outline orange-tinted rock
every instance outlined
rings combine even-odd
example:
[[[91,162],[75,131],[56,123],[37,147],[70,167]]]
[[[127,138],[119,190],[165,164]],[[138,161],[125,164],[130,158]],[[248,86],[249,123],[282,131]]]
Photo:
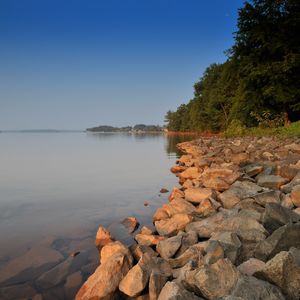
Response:
[[[213,193],[212,189],[208,188],[189,188],[184,191],[185,199],[195,204],[198,204],[202,202],[202,200],[206,200],[210,198],[213,194]]]
[[[171,201],[175,199],[176,198],[184,198],[184,192],[179,189],[180,188],[174,187],[168,198],[169,201]]]
[[[291,194],[291,200],[296,207],[300,207],[300,185],[295,185],[297,186],[293,187]]]
[[[135,237],[135,239],[139,245],[144,246],[150,246],[157,245],[159,242],[160,241],[164,239],[165,238],[157,235],[141,234],[137,234]]]
[[[177,174],[175,173],[179,173],[185,171],[187,167],[183,166],[182,166],[174,165],[176,166],[172,166],[170,170],[172,171],[170,172]]]
[[[107,244],[112,242],[114,241],[109,231],[105,228],[101,226],[100,226],[96,234],[95,244],[99,251],[100,250],[101,250],[103,246],[107,245]]]
[[[127,229],[129,233],[131,233],[135,231],[138,227],[139,226],[139,222],[138,222],[137,218],[133,217],[129,217],[125,218],[122,222],[122,223]]]
[[[184,180],[189,179],[195,179],[199,177],[200,175],[199,171],[197,167],[190,167],[188,168],[184,171],[179,174],[180,179],[184,181]]]

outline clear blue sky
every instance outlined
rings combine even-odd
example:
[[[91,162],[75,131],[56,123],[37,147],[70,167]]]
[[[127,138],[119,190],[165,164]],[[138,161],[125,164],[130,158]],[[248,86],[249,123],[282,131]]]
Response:
[[[233,44],[233,33],[236,29],[237,11],[244,2],[240,0],[73,0],[0,0],[0,129],[50,128],[71,129],[80,129],[101,124],[120,126],[139,123],[154,124],[163,124],[163,118],[168,109],[174,110],[180,104],[189,100],[193,95],[193,85],[201,76],[206,67],[212,62],[223,62],[226,58],[223,52]]]

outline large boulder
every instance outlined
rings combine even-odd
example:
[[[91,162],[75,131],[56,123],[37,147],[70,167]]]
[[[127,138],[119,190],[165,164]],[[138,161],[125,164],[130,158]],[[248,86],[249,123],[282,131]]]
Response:
[[[165,239],[165,238],[161,236],[148,234],[144,234],[140,233],[135,235],[135,239],[140,246],[150,246],[157,245],[161,240]]]
[[[125,294],[131,297],[135,297],[139,295],[144,290],[148,283],[151,272],[151,257],[146,254],[142,256],[142,257],[136,265],[132,267],[121,281],[119,285],[119,290],[123,292]]]
[[[181,245],[182,240],[182,236],[180,235],[176,235],[176,236],[168,238],[159,242],[156,248],[157,251],[163,259],[168,259],[174,256],[180,247]]]
[[[255,300],[285,300],[285,298],[282,294],[279,288],[269,283],[251,276],[243,276],[239,278],[239,279],[236,285],[231,293],[231,297],[237,297],[235,298],[224,298],[230,300],[228,299]]]
[[[208,188],[189,188],[184,191],[185,199],[190,202],[196,204],[198,204],[202,202],[202,200],[206,200],[210,198],[213,194],[213,193],[212,189]]]
[[[149,284],[149,300],[157,300],[158,297],[162,289],[170,277],[161,272],[157,271],[152,271],[150,275]]]
[[[159,295],[158,300],[200,300],[203,298],[198,297],[192,293],[186,290],[177,284],[178,283],[168,281],[164,286]]]
[[[294,249],[297,257],[294,256],[292,252],[283,251],[279,253],[266,263],[264,268],[256,273],[256,276],[263,279],[275,284],[280,287],[283,292],[289,299],[293,299],[295,300],[300,298],[300,263],[299,259],[300,255],[300,250]]]
[[[179,178],[183,181],[187,180],[188,179],[197,179],[200,175],[199,171],[197,167],[190,167],[188,168],[184,171],[180,173],[179,174]]]
[[[122,252],[116,252],[111,256],[97,268],[95,272],[90,276],[80,289],[77,294],[75,300],[84,300],[103,299],[107,300],[110,299],[114,299],[114,295],[117,289],[120,282],[124,277],[130,269],[132,265],[130,260],[127,255]]]
[[[206,169],[201,176],[201,180],[204,186],[208,188],[212,188],[218,191],[224,191],[228,189],[232,183],[236,181],[240,176],[240,174],[230,169],[224,169],[217,168],[213,169]]]
[[[214,241],[218,241],[224,251],[224,256],[229,259],[230,259],[233,264],[235,263],[238,257],[242,245],[236,233],[232,232],[228,232],[225,231],[223,232],[214,233],[210,240]]]
[[[117,241],[110,243],[103,247],[100,254],[101,258],[100,259],[101,264],[103,264],[107,261],[111,259],[112,256],[116,253],[120,253],[126,256],[130,264],[132,264],[133,260],[132,256],[128,248],[118,241]]]
[[[179,189],[180,188],[174,187],[168,198],[169,201],[171,201],[177,198],[184,198],[184,192]]]
[[[157,221],[155,222],[155,226],[158,233],[163,236],[171,236],[177,234],[179,230],[184,230],[187,224],[191,223],[193,219],[193,217],[187,214],[177,214],[168,219]]]
[[[269,188],[272,189],[278,189],[289,181],[289,180],[280,176],[276,175],[260,175],[258,179],[257,184],[263,187]]]
[[[221,223],[228,218],[232,217],[238,213],[238,211],[236,210],[223,210],[219,212],[202,220],[193,222],[189,224],[185,227],[187,232],[192,231],[198,232],[197,233],[200,238],[210,238],[213,232],[214,232],[218,231],[220,227],[220,223]]]
[[[251,198],[253,198],[257,204],[258,204],[264,207],[268,204],[266,203],[280,203],[281,199],[281,192],[277,190],[268,190],[270,191],[265,191],[252,196]]]
[[[110,232],[105,228],[102,226],[100,226],[96,234],[95,244],[99,251],[101,250],[103,246],[107,245],[109,243],[114,241],[113,237],[112,237]]]
[[[300,222],[293,224],[288,224],[281,227],[276,230],[268,237],[264,240],[259,242],[256,247],[254,255],[255,257],[264,261],[268,260],[275,256],[278,253],[282,251],[288,251],[292,247],[300,248]]]
[[[207,299],[217,299],[222,297],[231,293],[237,282],[240,276],[238,271],[234,265],[227,259],[219,259],[216,263],[209,265],[205,265],[193,271],[187,272],[186,271],[185,282],[189,288],[199,296],[203,296]]]
[[[296,207],[300,207],[300,184],[298,185],[297,185],[292,188],[291,195],[291,199],[293,203]]]
[[[255,258],[250,258],[250,259],[244,262],[238,266],[238,269],[242,274],[250,276],[257,272],[262,270],[265,266],[265,262],[262,261]]]
[[[262,187],[261,187],[250,181],[235,181],[230,188],[221,194],[220,194],[219,198],[225,208],[230,208],[234,207],[237,203],[244,199],[251,197],[255,195],[263,190]]]
[[[295,222],[300,221],[300,216],[298,215],[294,212],[289,209],[284,207],[279,204],[275,203],[268,203],[262,216],[262,221],[265,228],[270,232],[272,232],[282,226],[286,224]]]

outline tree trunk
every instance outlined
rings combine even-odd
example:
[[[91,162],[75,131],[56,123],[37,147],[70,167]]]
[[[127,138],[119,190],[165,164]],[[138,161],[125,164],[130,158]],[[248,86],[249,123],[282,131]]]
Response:
[[[290,122],[288,114],[288,112],[284,112],[284,127],[289,127],[291,122]]]

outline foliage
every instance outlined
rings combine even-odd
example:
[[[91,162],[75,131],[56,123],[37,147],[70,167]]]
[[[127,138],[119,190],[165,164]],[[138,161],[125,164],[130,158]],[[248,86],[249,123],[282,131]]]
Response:
[[[232,121],[239,120],[248,127],[276,127],[282,125],[283,122],[300,120],[300,0],[253,0],[245,3],[243,7],[239,10],[238,29],[235,35],[235,44],[227,51],[228,59],[224,64],[211,64],[205,71],[199,81],[194,84],[194,98],[187,103],[180,105],[176,111],[167,113],[166,120],[168,129],[175,131],[223,131],[227,129],[232,130]]]
[[[284,125],[284,116],[282,113],[276,114],[269,111],[261,111],[263,112],[259,114],[259,113],[252,111],[250,114],[251,116],[255,118],[258,124],[258,127],[265,128],[272,128],[279,127]]]
[[[232,120],[230,124],[224,133],[226,137],[241,136],[245,135],[247,131],[247,129],[245,125],[240,121],[235,119],[236,120]]]

